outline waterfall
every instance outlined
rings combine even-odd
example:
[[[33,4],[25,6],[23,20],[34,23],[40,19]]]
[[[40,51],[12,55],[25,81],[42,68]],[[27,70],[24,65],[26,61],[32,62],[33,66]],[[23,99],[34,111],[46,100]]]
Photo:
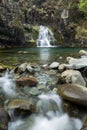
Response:
[[[55,43],[55,39],[53,34],[51,30],[45,26],[40,26],[39,29],[39,35],[37,41],[37,47],[54,47]]]
[[[64,21],[64,24],[67,25],[67,20],[69,16],[69,11],[65,9],[63,9],[61,16],[61,17]]]
[[[79,119],[75,118],[70,118],[67,114],[63,112],[61,104],[61,100],[59,96],[55,94],[51,93],[52,94],[43,95],[39,95],[38,97],[40,101],[39,101],[38,105],[39,109],[39,113],[37,114],[33,114],[32,116],[28,116],[30,117],[26,119],[20,119],[13,122],[9,123],[9,127],[8,130],[45,130],[43,129],[48,130],[80,130],[80,129],[82,125],[81,121]]]
[[[12,74],[11,76],[7,70],[5,74],[4,73],[2,77],[0,77],[0,87],[5,94],[9,96],[15,96],[16,94],[15,87],[15,83],[12,77]]]

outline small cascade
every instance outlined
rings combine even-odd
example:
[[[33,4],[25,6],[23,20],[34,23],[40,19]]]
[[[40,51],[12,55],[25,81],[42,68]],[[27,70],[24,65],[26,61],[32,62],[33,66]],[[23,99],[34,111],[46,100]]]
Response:
[[[45,130],[43,129],[48,130],[80,130],[82,125],[81,121],[79,119],[75,118],[70,118],[67,114],[63,112],[61,104],[61,100],[59,96],[55,94],[52,93],[45,95],[39,95],[39,100],[43,103],[39,102],[39,108],[40,106],[39,112],[38,114],[34,114],[30,116],[28,117],[30,118],[24,119],[20,119],[10,123],[9,124],[8,130]]]
[[[55,39],[53,34],[51,30],[48,28],[44,26],[40,26],[39,29],[39,35],[37,41],[37,47],[55,47]]]
[[[24,122],[20,119],[17,120],[12,122],[11,121],[8,125],[8,130],[18,130],[18,126],[19,128]]]
[[[15,118],[15,109],[11,109],[7,110],[10,118],[11,120],[15,120],[16,116]]]
[[[39,99],[41,99],[43,105],[41,106],[40,111],[44,116],[44,114],[48,117],[52,117],[61,115],[63,112],[61,105],[62,104],[61,100],[59,96],[55,94],[48,94],[46,95],[41,95],[40,94]]]
[[[7,70],[6,73],[1,77],[0,78],[0,87],[5,94],[9,96],[15,96],[16,94],[15,87],[15,83],[12,77],[12,74],[11,76]]]
[[[67,25],[67,20],[69,16],[69,11],[65,9],[62,11],[61,17],[64,21],[64,24]]]

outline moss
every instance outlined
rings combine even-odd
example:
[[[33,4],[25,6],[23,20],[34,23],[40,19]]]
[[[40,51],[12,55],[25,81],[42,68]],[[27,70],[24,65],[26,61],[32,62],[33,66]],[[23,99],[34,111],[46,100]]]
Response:
[[[35,46],[36,41],[38,37],[39,31],[39,27],[37,25],[25,24],[24,25],[24,30],[25,28],[24,33],[25,41],[30,44],[29,46],[33,46],[32,45]]]
[[[60,33],[56,30],[51,27],[49,27],[53,33],[56,40],[56,44],[59,45],[61,45],[63,42],[62,34]]]
[[[76,35],[76,39],[83,38],[87,38],[87,29],[82,26],[78,26],[76,29],[76,33],[77,31]]]
[[[39,31],[39,27],[37,26],[32,26],[32,30],[38,33]]]
[[[35,43],[35,41],[36,40],[32,39],[28,41],[31,43]]]

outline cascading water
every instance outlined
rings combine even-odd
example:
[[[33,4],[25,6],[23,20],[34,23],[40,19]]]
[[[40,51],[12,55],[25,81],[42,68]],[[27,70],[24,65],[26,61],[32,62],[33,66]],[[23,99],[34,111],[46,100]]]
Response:
[[[15,83],[12,77],[12,74],[11,76],[7,70],[6,73],[1,77],[0,78],[0,87],[5,94],[9,96],[15,96],[16,94],[15,87]]]
[[[13,122],[9,123],[9,127],[8,130],[45,130],[43,129],[48,130],[80,130],[80,129],[82,125],[81,121],[78,119],[74,118],[70,118],[67,114],[63,112],[61,105],[61,100],[59,96],[55,94],[50,94],[46,95],[39,95],[38,108],[39,106],[39,112],[38,114],[34,114],[28,118],[26,119],[20,119]]]
[[[39,29],[39,35],[37,41],[37,47],[54,47],[55,45],[55,39],[51,30],[48,28],[44,26],[40,26]]]

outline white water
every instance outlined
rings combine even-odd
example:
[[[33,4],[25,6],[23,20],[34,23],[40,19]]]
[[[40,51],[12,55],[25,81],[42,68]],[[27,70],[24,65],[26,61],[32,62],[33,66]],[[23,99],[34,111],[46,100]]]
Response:
[[[53,35],[52,31],[48,28],[44,26],[40,26],[39,29],[39,35],[37,41],[37,47],[54,47],[55,41],[54,35]],[[52,42],[53,45],[51,45]]]
[[[67,19],[69,17],[69,13],[68,10],[64,9],[62,12],[61,17],[63,19]]]
[[[41,101],[44,101],[44,102],[42,102],[42,108],[41,106],[41,108],[43,112],[44,112],[44,109],[48,109],[48,113],[44,115],[44,113],[42,115],[41,111],[38,115],[34,115],[25,120],[17,120],[14,122],[9,123],[9,127],[8,130],[80,130],[80,129],[82,125],[81,121],[78,119],[74,118],[70,118],[67,114],[63,112],[61,105],[61,100],[59,96],[54,94],[51,94],[47,95],[40,95],[39,98]],[[52,105],[51,107],[55,108],[54,107],[54,102],[57,106],[57,112],[54,112],[54,110],[50,110],[50,103]],[[45,102],[45,104],[43,103]],[[61,114],[58,114],[59,113]]]
[[[9,96],[15,96],[16,94],[15,87],[15,83],[12,77],[9,73],[8,71],[1,77],[0,78],[0,87],[5,94]]]

